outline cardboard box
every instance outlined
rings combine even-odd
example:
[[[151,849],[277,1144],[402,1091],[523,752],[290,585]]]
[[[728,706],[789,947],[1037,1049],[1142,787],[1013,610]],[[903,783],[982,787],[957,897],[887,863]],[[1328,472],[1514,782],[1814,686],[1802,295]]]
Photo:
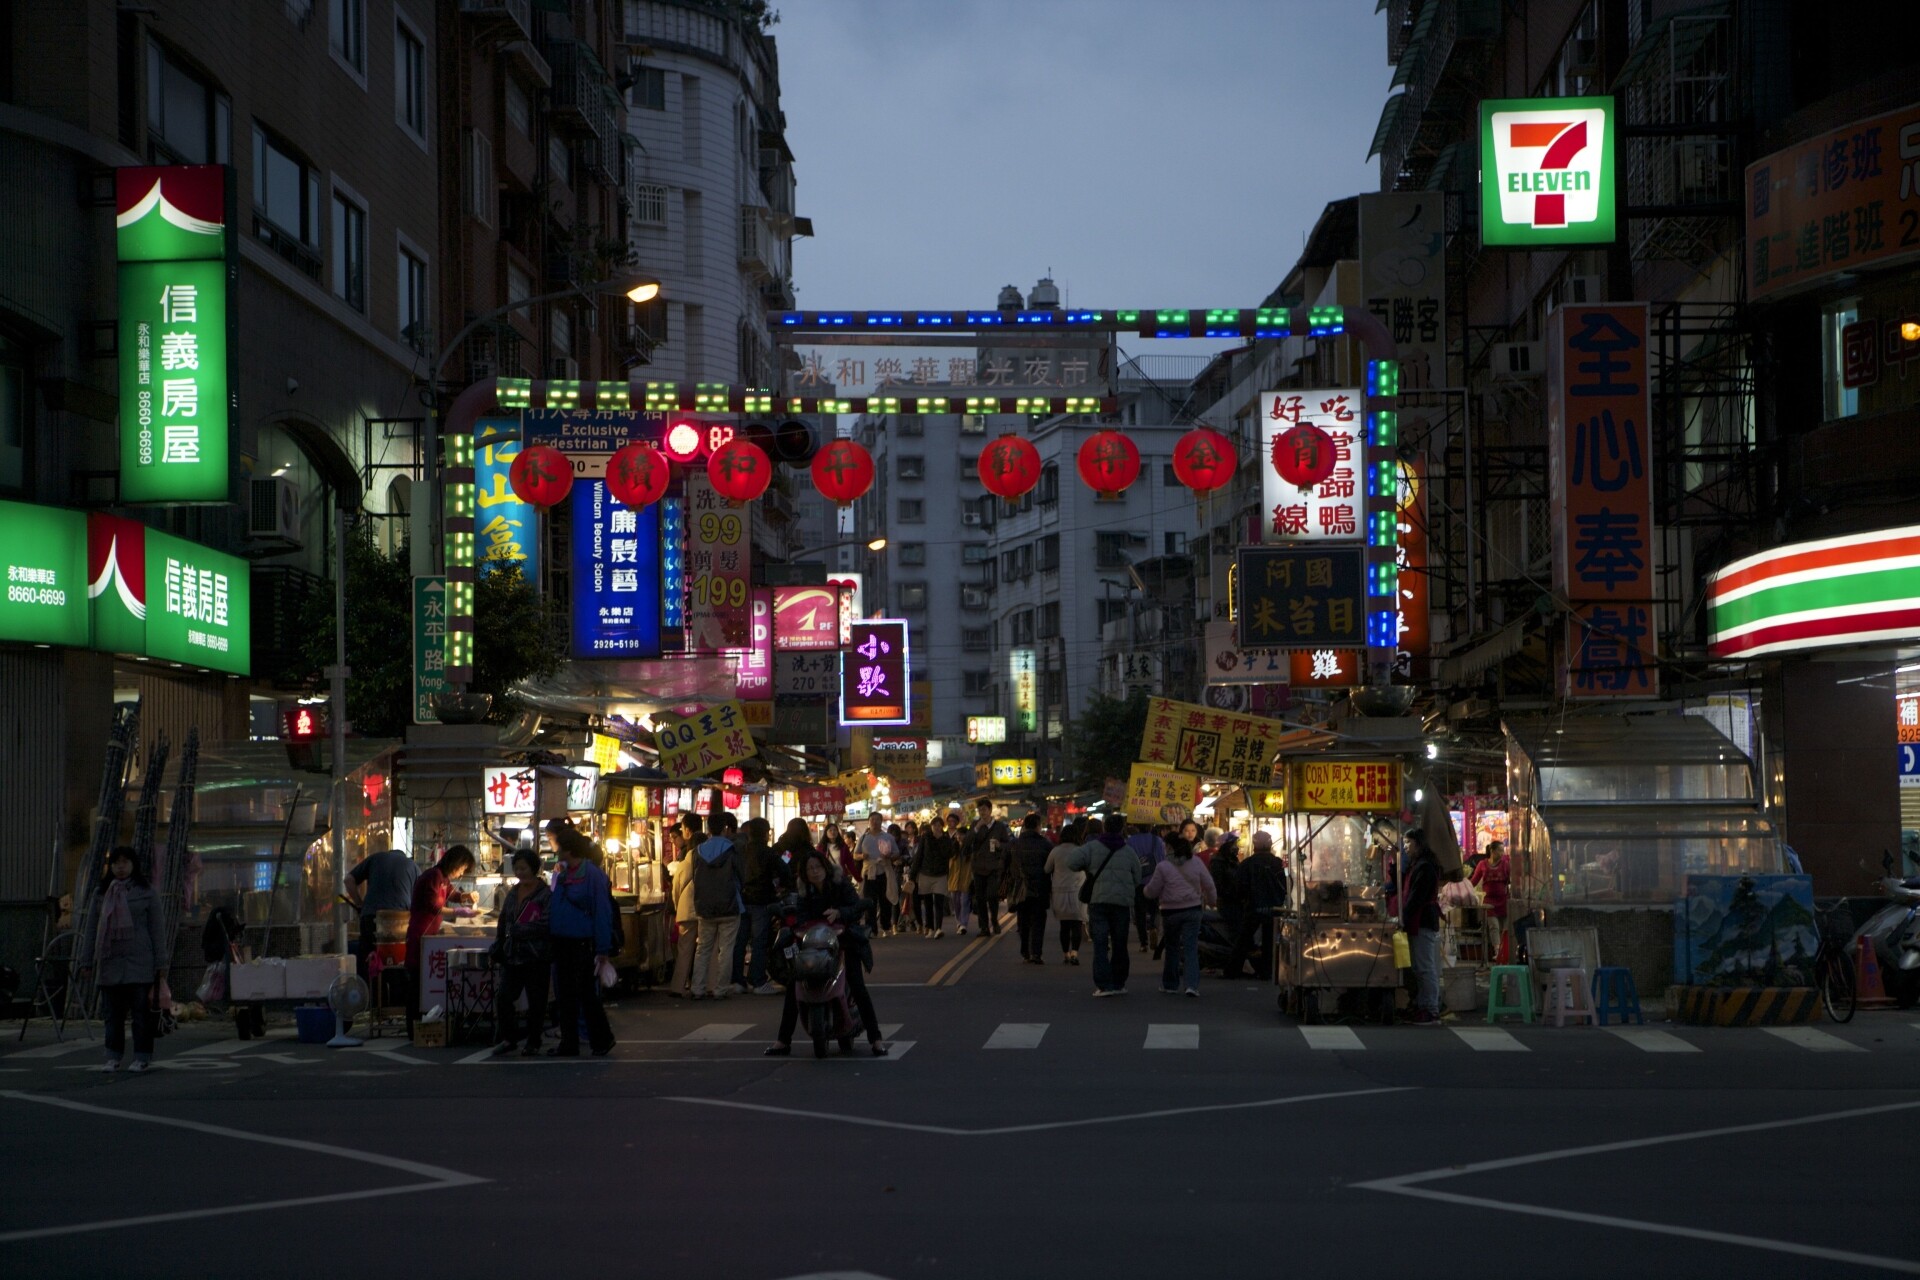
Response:
[[[445,1021],[429,1022],[416,1022],[413,1028],[411,1043],[414,1047],[425,1048],[444,1048],[447,1044],[447,1025]]]
[[[229,985],[229,1000],[240,1002],[283,999],[286,995],[286,968],[284,964],[257,961],[245,964],[236,964],[231,967]]]
[[[324,999],[333,980],[342,974],[354,973],[353,957],[344,955],[322,955],[289,958],[285,966],[285,997],[297,999]]]

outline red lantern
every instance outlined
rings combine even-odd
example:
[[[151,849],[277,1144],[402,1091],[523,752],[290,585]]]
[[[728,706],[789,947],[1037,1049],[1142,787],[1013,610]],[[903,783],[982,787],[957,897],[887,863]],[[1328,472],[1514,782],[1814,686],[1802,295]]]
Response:
[[[1173,467],[1178,480],[1197,493],[1207,493],[1224,486],[1231,481],[1237,466],[1237,458],[1232,441],[1221,433],[1206,427],[1196,427],[1181,437],[1173,453]]]
[[[875,469],[871,453],[857,441],[842,438],[834,440],[813,457],[810,468],[815,487],[823,496],[843,506],[850,504],[868,492],[874,479]]]
[[[1140,456],[1137,448],[1127,436],[1116,430],[1101,430],[1084,441],[1077,455],[1077,468],[1083,481],[1097,493],[1114,494],[1124,491],[1138,478],[1140,471]]]
[[[509,476],[512,491],[522,501],[542,509],[554,507],[566,498],[573,484],[574,476],[571,462],[560,451],[549,446],[533,445],[522,449],[511,464]]]
[[[723,793],[723,804],[726,809],[733,810],[740,808],[744,797],[739,788],[745,785],[745,772],[737,767],[730,767],[723,773],[722,778],[725,789]]]
[[[1318,485],[1330,476],[1336,465],[1336,447],[1331,437],[1320,427],[1302,423],[1276,437],[1272,450],[1272,463],[1279,476],[1288,483],[1303,489]]]
[[[1039,480],[1042,464],[1038,451],[1031,442],[1023,438],[1008,434],[991,441],[982,449],[978,467],[980,480],[990,493],[1007,500],[1016,499],[1031,490]]]
[[[735,502],[751,501],[764,493],[770,482],[773,465],[764,450],[745,439],[733,439],[724,444],[710,455],[707,469],[710,480],[721,495]]]
[[[609,460],[607,470],[607,486],[614,498],[626,507],[637,510],[658,501],[665,493],[669,479],[670,465],[657,449],[644,444],[630,443],[617,450]]]

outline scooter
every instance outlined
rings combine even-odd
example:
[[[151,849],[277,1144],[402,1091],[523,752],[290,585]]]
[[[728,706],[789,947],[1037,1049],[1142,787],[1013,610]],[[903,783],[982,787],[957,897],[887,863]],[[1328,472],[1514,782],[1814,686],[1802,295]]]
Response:
[[[1887,995],[1902,1009],[1913,1008],[1920,1000],[1920,876],[1901,880],[1889,877],[1881,882],[1892,901],[1861,926],[1854,940],[1854,946],[1873,945]]]
[[[774,954],[790,966],[792,988],[803,1028],[812,1041],[815,1058],[825,1058],[829,1039],[837,1039],[843,1052],[852,1053],[855,1038],[866,1028],[850,999],[840,936],[845,926],[819,919],[802,923],[790,912],[774,947]]]

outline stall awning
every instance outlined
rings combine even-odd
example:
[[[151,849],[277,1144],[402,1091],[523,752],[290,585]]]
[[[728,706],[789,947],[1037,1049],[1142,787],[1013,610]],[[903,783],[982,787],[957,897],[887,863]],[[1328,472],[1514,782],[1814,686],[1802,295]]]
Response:
[[[1519,653],[1525,647],[1527,632],[1527,619],[1521,618],[1508,624],[1488,639],[1461,653],[1442,660],[1439,675],[1440,684],[1447,685],[1466,683],[1496,664]]]

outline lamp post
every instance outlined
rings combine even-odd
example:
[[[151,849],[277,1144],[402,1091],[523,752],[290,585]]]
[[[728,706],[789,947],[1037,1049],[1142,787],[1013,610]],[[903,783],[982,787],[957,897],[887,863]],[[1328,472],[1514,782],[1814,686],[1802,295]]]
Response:
[[[851,538],[809,548],[792,553],[789,557],[789,561],[797,561],[809,556],[846,547],[863,546],[870,552],[877,553],[885,550],[889,540],[884,534],[870,539]]]

